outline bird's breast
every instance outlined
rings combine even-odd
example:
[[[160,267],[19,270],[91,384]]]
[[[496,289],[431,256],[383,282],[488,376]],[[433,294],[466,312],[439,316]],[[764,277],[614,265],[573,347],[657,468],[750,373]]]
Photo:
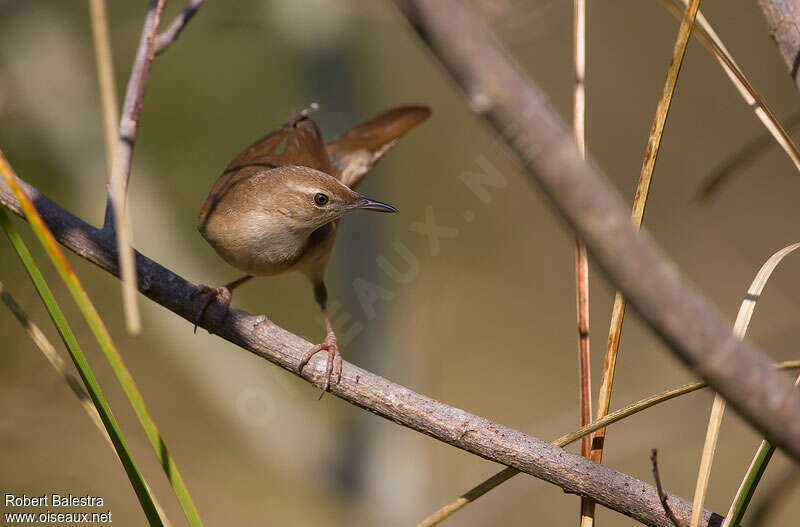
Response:
[[[298,230],[284,224],[280,215],[260,213],[256,211],[250,211],[244,214],[237,214],[232,211],[228,214],[216,213],[201,232],[205,238],[220,256],[230,264],[249,274],[256,275],[268,275],[281,273],[292,269],[302,257],[311,233]]]

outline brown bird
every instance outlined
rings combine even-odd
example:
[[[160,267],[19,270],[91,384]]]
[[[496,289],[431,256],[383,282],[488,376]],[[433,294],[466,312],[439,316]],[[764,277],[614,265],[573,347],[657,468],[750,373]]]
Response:
[[[341,377],[342,359],[326,307],[327,297],[324,275],[336,235],[338,220],[347,213],[358,211],[398,212],[393,206],[361,196],[353,190],[381,157],[405,134],[430,116],[431,109],[418,106],[399,107],[352,128],[326,145],[315,123],[308,115],[318,107],[312,106],[294,115],[284,126],[260,139],[236,156],[215,183],[199,214],[198,230],[223,259],[247,275],[216,289],[201,285],[199,291],[207,296],[195,320],[195,327],[215,297],[228,310],[234,289],[254,277],[297,271],[304,273],[313,283],[315,296],[325,319],[327,334],[323,342],[311,348],[300,362],[298,373],[319,351],[329,351],[323,393],[329,388],[334,374],[338,383]]]

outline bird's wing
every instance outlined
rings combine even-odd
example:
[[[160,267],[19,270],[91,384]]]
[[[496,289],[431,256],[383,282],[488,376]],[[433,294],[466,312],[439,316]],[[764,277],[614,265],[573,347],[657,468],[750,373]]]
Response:
[[[327,153],[337,173],[327,172],[336,176],[348,187],[355,188],[374,165],[396,142],[399,138],[425,120],[432,114],[430,108],[422,106],[406,106],[393,109],[350,129],[334,140],[326,145]]]
[[[229,174],[250,166],[263,166],[269,168],[275,168],[283,166],[306,166],[329,174],[333,172],[330,159],[323,143],[318,127],[310,117],[305,116],[300,118],[291,120],[279,129],[263,137],[238,154],[228,166],[223,174]]]
[[[261,172],[258,167],[268,170],[286,166],[304,166],[330,174],[335,174],[335,169],[332,165],[319,131],[313,120],[307,116],[301,114],[291,120],[280,128],[263,137],[238,154],[229,164],[212,188],[200,213],[198,224],[201,231],[205,228],[209,215],[228,194],[240,183]]]

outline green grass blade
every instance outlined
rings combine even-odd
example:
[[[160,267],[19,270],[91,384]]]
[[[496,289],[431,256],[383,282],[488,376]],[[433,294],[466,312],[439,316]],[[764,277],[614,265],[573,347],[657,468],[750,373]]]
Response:
[[[738,527],[761,479],[772,456],[776,447],[767,440],[763,439],[737,492],[730,509],[723,523],[723,527]],[[800,377],[798,377],[795,383],[797,387],[800,383]]]
[[[738,526],[761,478],[769,461],[774,453],[775,447],[767,440],[763,440],[757,451],[745,477],[734,499],[731,509],[726,517],[726,521],[729,525]]]
[[[85,358],[64,316],[25,244],[13,226],[6,211],[0,206],[0,223],[23,264],[58,331],[73,361],[120,459],[150,525],[159,527],[163,525],[144,480],[135,463],[115,419]]]
[[[126,395],[170,483],[190,526],[202,526],[202,521],[180,474],[154,422],[151,417],[131,375],[124,363],[97,311],[65,257],[52,234],[41,218],[30,200],[17,182],[16,174],[4,156],[0,151],[0,173],[14,193],[22,208],[25,216],[66,285],[93,333]]]

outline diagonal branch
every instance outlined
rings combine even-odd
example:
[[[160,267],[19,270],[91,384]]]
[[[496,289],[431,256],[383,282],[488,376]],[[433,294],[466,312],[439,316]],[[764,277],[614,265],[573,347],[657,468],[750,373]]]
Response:
[[[753,426],[783,448],[796,460],[800,460],[800,398],[787,375],[772,370],[766,357],[752,345],[735,340],[729,324],[678,272],[676,267],[646,233],[637,233],[616,190],[594,164],[584,162],[564,125],[538,88],[514,67],[487,27],[459,3],[451,0],[411,0],[412,12],[423,38],[466,93],[467,100],[483,100],[480,110],[523,163],[531,177],[585,242],[600,266],[643,318],[688,366],[706,380]]]
[[[392,421],[469,452],[529,474],[559,486],[569,492],[587,496],[601,504],[652,527],[673,527],[662,508],[655,488],[637,479],[563,450],[539,439],[432,399],[345,362],[341,382],[331,387],[331,393],[346,401]],[[207,330],[295,374],[299,362],[311,344],[260,316],[232,308],[226,318],[218,304],[213,303],[200,325]],[[118,277],[119,270],[115,243],[100,230],[75,217],[20,179],[21,185],[58,241],[75,253]],[[135,252],[139,290],[142,294],[189,321],[193,321],[198,306],[195,300],[196,286],[145,256]],[[324,375],[325,357],[312,359],[302,376],[307,382],[320,383]],[[22,213],[19,204],[6,184],[0,180],[0,203],[16,213]],[[685,500],[671,495],[672,508],[680,518],[689,518],[691,505]],[[705,511],[702,526],[719,525],[722,517]]]

